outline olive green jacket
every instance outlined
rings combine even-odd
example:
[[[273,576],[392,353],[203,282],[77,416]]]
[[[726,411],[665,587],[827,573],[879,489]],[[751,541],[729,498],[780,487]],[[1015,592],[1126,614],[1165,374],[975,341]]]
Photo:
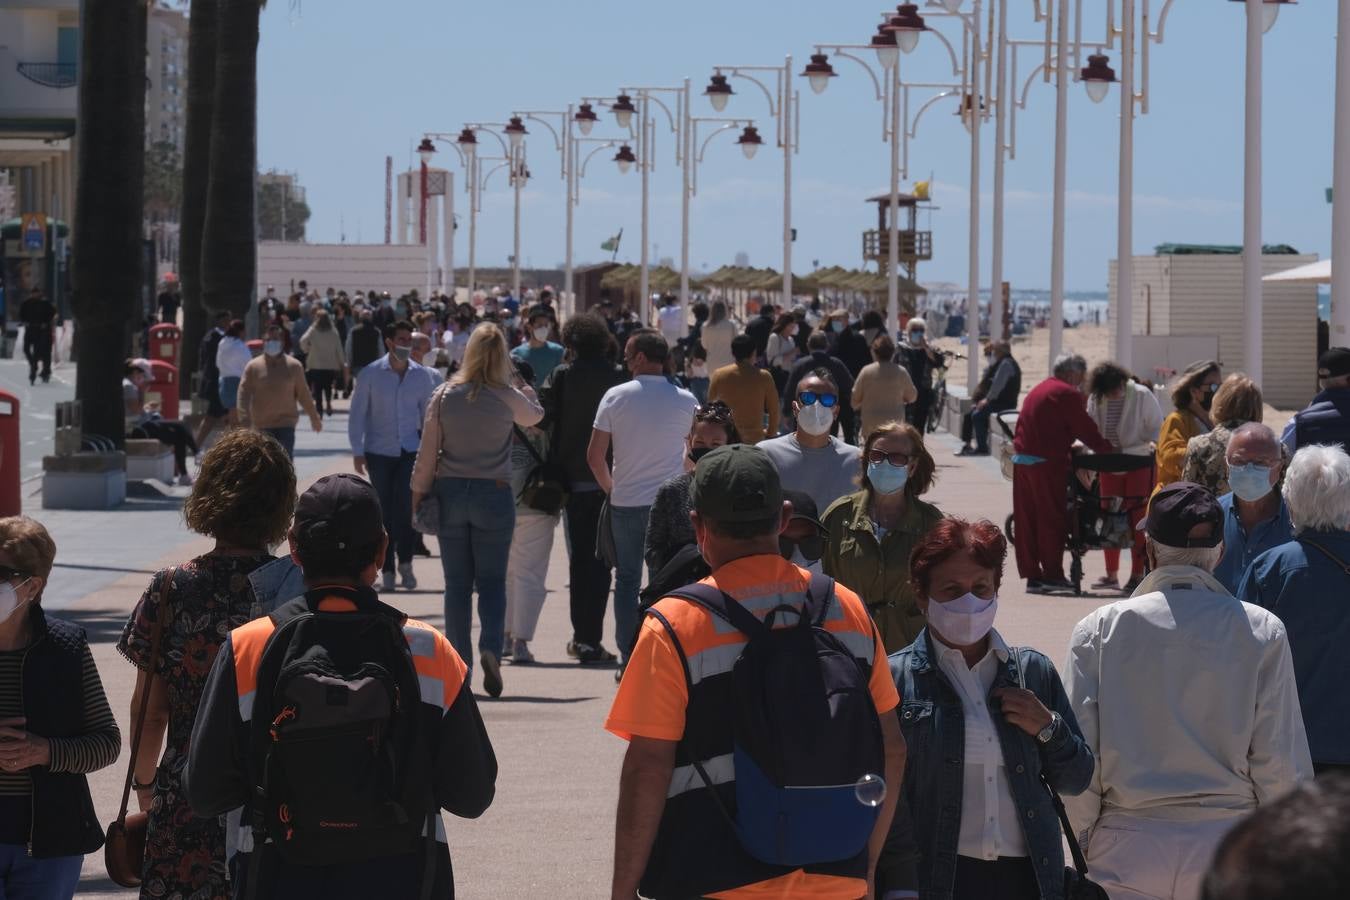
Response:
[[[890,531],[878,542],[869,513],[867,491],[860,491],[837,499],[821,517],[826,530],[825,550],[822,560],[823,571],[858,594],[868,608],[877,625],[888,655],[911,644],[925,625],[925,618],[918,609],[910,579],[910,557],[919,540],[943,517],[935,506],[911,497],[898,527]]]

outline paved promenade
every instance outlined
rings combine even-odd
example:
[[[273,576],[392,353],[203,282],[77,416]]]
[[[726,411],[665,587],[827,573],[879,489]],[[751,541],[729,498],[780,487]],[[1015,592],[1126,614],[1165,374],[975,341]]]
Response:
[[[460,898],[526,897],[593,898],[607,894],[619,769],[625,745],[601,729],[615,689],[611,670],[580,667],[564,655],[570,632],[566,593],[566,549],[559,528],[548,573],[549,595],[532,649],[540,662],[528,667],[504,666],[505,694],[500,700],[490,700],[474,685],[501,766],[495,803],[479,821],[446,818]],[[106,513],[44,512],[33,497],[27,511],[48,525],[59,548],[45,606],[87,627],[110,700],[127,739],[134,670],[113,648],[126,619],[154,570],[208,550],[211,543],[185,532],[178,498],[136,499],[120,510]],[[940,434],[931,443],[939,464],[937,486],[928,498],[948,513],[1003,521],[1010,510],[1011,491],[991,459],[955,459],[956,441]],[[997,625],[1010,643],[1034,646],[1061,660],[1072,625],[1105,598],[1026,597],[1010,566]],[[302,423],[297,440],[301,490],[322,474],[351,468],[345,445],[345,415],[340,413],[323,434],[315,435]],[[417,561],[419,590],[385,597],[411,615],[441,626],[443,580],[438,559]],[[104,824],[115,815],[126,758],[91,778],[96,806]],[[107,880],[100,853],[87,858],[80,896],[133,897]],[[1089,560],[1089,580],[1102,573],[1099,555]]]

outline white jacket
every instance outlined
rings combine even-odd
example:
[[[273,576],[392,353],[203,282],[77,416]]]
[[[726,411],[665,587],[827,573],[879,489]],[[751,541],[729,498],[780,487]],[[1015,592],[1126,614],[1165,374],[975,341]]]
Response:
[[[1072,635],[1063,683],[1084,736],[1099,760],[1090,787],[1079,796],[1062,798],[1082,844],[1100,818],[1116,813],[1152,819],[1191,820],[1221,817],[1269,803],[1313,775],[1286,630],[1274,614],[1236,599],[1209,573],[1190,566],[1165,566],[1148,575],[1132,597],[1103,606],[1079,622]]]
[[[1163,414],[1155,396],[1149,389],[1130,380],[1126,385],[1123,408],[1118,428],[1118,434],[1122,453],[1134,455],[1152,456],[1154,452],[1149,443],[1157,441],[1163,420]],[[1087,405],[1087,412],[1105,436],[1107,401],[1105,397],[1091,397]]]

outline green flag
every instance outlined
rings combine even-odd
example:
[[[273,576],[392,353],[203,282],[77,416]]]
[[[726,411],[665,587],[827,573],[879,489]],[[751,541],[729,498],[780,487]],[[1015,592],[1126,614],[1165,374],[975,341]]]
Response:
[[[601,243],[601,249],[607,252],[615,252],[618,248],[619,237],[615,235]]]

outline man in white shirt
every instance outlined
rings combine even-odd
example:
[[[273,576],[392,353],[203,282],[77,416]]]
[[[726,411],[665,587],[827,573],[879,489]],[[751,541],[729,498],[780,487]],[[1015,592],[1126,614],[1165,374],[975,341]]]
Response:
[[[663,305],[658,311],[659,330],[669,346],[673,347],[688,335],[688,326],[684,311],[676,297],[672,295],[665,295],[663,299]]]
[[[599,402],[586,459],[601,489],[608,494],[616,561],[614,596],[615,632],[622,666],[630,652],[638,620],[644,545],[650,508],[663,481],[684,473],[685,444],[699,403],[689,391],[679,387],[664,374],[669,348],[661,333],[653,329],[640,329],[627,340],[623,360],[634,379],[609,389]],[[613,470],[606,456],[613,445]]]
[[[1217,499],[1198,484],[1179,482],[1164,486],[1153,498],[1148,518],[1146,551],[1152,570],[1132,597],[1100,608],[1077,624],[1070,642],[1065,687],[1085,737],[1099,757],[1092,785],[1081,796],[1063,798],[1086,853],[1092,876],[1115,900],[1149,898],[1195,899],[1215,847],[1228,830],[1255,807],[1268,804],[1313,775],[1285,627],[1273,614],[1235,599],[1211,574],[1222,556],[1223,514]]]

